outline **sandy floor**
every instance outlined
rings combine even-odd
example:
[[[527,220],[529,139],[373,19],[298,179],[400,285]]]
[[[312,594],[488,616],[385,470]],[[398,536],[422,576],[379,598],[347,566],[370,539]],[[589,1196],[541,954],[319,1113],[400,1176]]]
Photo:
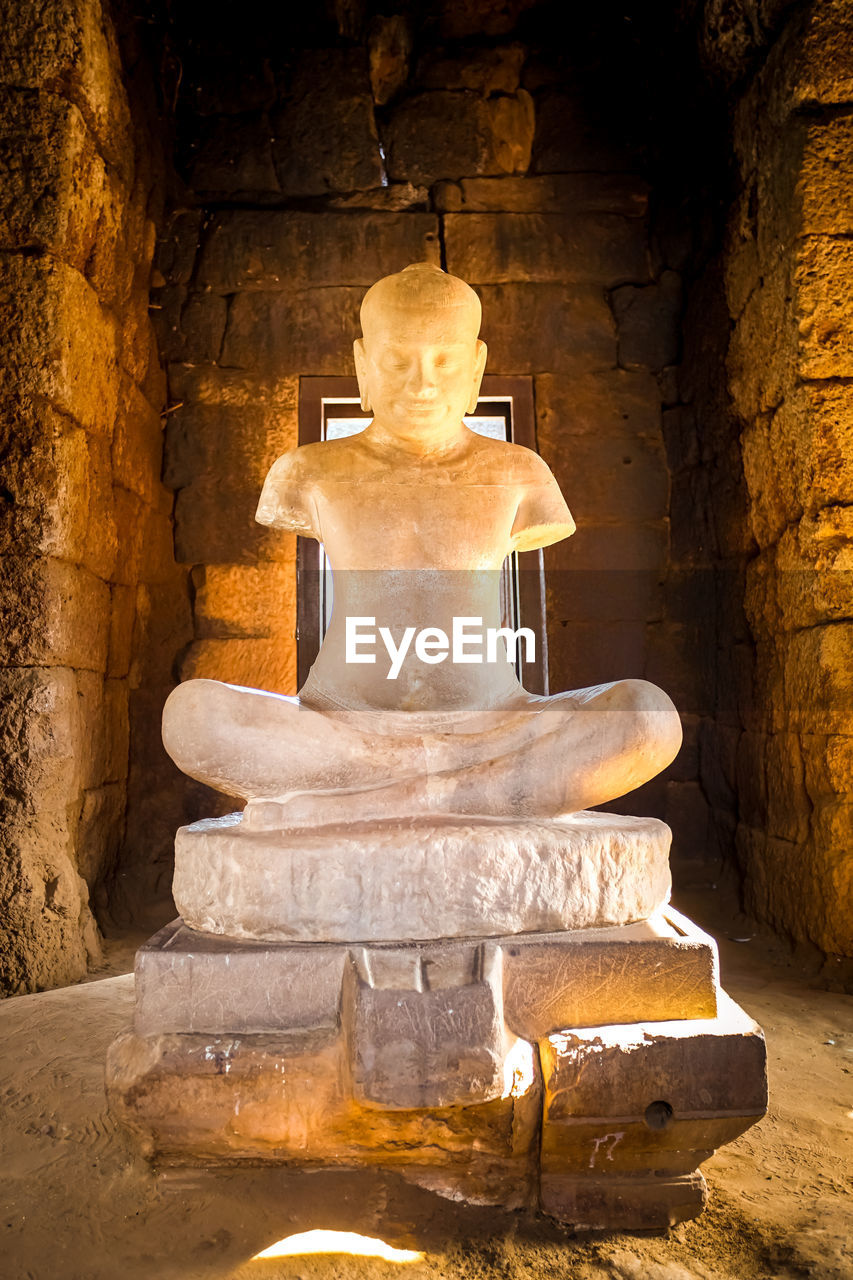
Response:
[[[660,1236],[570,1237],[556,1228],[510,1215],[502,1220],[483,1210],[462,1218],[457,1207],[386,1177],[342,1172],[307,1174],[274,1169],[157,1174],[142,1161],[105,1113],[102,1066],[108,1042],[131,1018],[132,978],[108,977],[80,986],[6,1001],[0,1008],[3,1047],[0,1134],[3,1216],[0,1220],[0,1275],[15,1280],[161,1280],[219,1277],[246,1280],[408,1277],[412,1280],[593,1280],[741,1280],[745,1277],[851,1280],[853,1270],[853,998],[819,989],[774,943],[755,937],[743,944],[727,940],[724,932],[743,934],[746,927],[730,926],[721,933],[723,984],[765,1028],[769,1048],[771,1105],[767,1118],[703,1166],[712,1191],[709,1208],[701,1218]],[[286,1235],[316,1227],[349,1229],[427,1251],[424,1261],[406,1265],[338,1256],[250,1262],[252,1255]],[[131,953],[128,946],[113,948],[112,964],[122,966]]]

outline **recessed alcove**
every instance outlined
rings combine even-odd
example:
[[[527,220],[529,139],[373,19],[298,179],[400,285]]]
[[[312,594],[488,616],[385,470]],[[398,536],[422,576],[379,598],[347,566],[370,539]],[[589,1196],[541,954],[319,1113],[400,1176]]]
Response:
[[[685,747],[665,774],[611,808],[661,817],[672,827],[674,884],[707,910],[742,910],[735,936],[766,930],[797,949],[821,984],[850,989],[851,903],[853,412],[849,282],[853,205],[853,14],[845,0],[719,0],[578,7],[538,0],[328,1],[313,7],[85,0],[9,5],[8,36],[0,53],[0,325],[2,420],[3,823],[1,989],[12,996],[67,985],[98,969],[103,951],[169,920],[174,831],[182,822],[233,806],[177,773],[160,745],[161,708],[175,681],[199,675],[291,693],[297,690],[297,548],[252,519],[268,465],[299,438],[300,379],[349,377],[359,301],[369,283],[415,260],[431,260],[471,282],[483,299],[490,376],[531,380],[536,446],[559,479],[579,532],[544,555],[550,690],[639,675],[667,689],[683,717]]]

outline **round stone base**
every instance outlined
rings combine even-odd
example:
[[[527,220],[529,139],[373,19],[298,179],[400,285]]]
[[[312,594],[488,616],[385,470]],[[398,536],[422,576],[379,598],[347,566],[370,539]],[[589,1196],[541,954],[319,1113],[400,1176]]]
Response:
[[[178,910],[190,928],[240,939],[309,942],[377,942],[487,936],[595,928],[647,919],[668,900],[671,884],[668,860],[671,832],[660,820],[586,811],[552,820],[459,817],[379,821],[276,831],[251,829],[238,813],[185,826],[177,832],[174,896]]]

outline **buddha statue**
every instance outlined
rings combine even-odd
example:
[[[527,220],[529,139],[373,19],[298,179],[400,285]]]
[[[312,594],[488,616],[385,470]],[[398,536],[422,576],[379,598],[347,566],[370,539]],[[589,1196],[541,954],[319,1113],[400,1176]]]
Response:
[[[198,678],[179,685],[168,698],[163,717],[163,744],[184,773],[247,801],[244,822],[286,827],[443,814],[550,818],[602,804],[650,780],[674,758],[681,741],[680,719],[667,694],[646,681],[631,679],[545,696],[528,693],[520,684],[500,631],[500,570],[509,553],[545,547],[574,533],[575,524],[555,479],[541,457],[520,445],[479,436],[462,422],[475,409],[488,351],[479,336],[481,304],[470,286],[430,264],[417,263],[369,288],[361,309],[363,335],[353,346],[362,407],[374,415],[366,429],[351,437],[296,447],[275,461],[263,487],[256,518],[261,523],[323,542],[334,575],[334,610],[320,652],[301,691],[293,697]],[[477,623],[499,642],[477,647]]]

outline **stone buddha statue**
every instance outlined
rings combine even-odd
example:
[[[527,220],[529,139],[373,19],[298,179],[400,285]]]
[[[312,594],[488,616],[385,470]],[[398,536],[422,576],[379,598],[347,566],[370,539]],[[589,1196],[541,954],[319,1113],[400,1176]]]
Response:
[[[541,548],[571,535],[576,525],[545,461],[523,446],[483,437],[464,425],[463,415],[474,412],[486,362],[479,298],[466,283],[427,263],[418,263],[380,281],[366,293],[361,310],[363,334],[353,345],[362,407],[375,415],[365,430],[352,437],[297,447],[277,459],[267,476],[255,518],[262,523],[323,542],[334,575],[334,608],[329,629],[306,682],[295,698],[198,678],[176,687],[163,710],[163,737],[166,749],[184,773],[246,801],[245,824],[285,827],[442,814],[551,818],[601,804],[644,783],[671,762],[681,744],[680,718],[665,692],[634,678],[548,696],[529,694],[519,683],[500,626],[500,571],[509,553]]]

